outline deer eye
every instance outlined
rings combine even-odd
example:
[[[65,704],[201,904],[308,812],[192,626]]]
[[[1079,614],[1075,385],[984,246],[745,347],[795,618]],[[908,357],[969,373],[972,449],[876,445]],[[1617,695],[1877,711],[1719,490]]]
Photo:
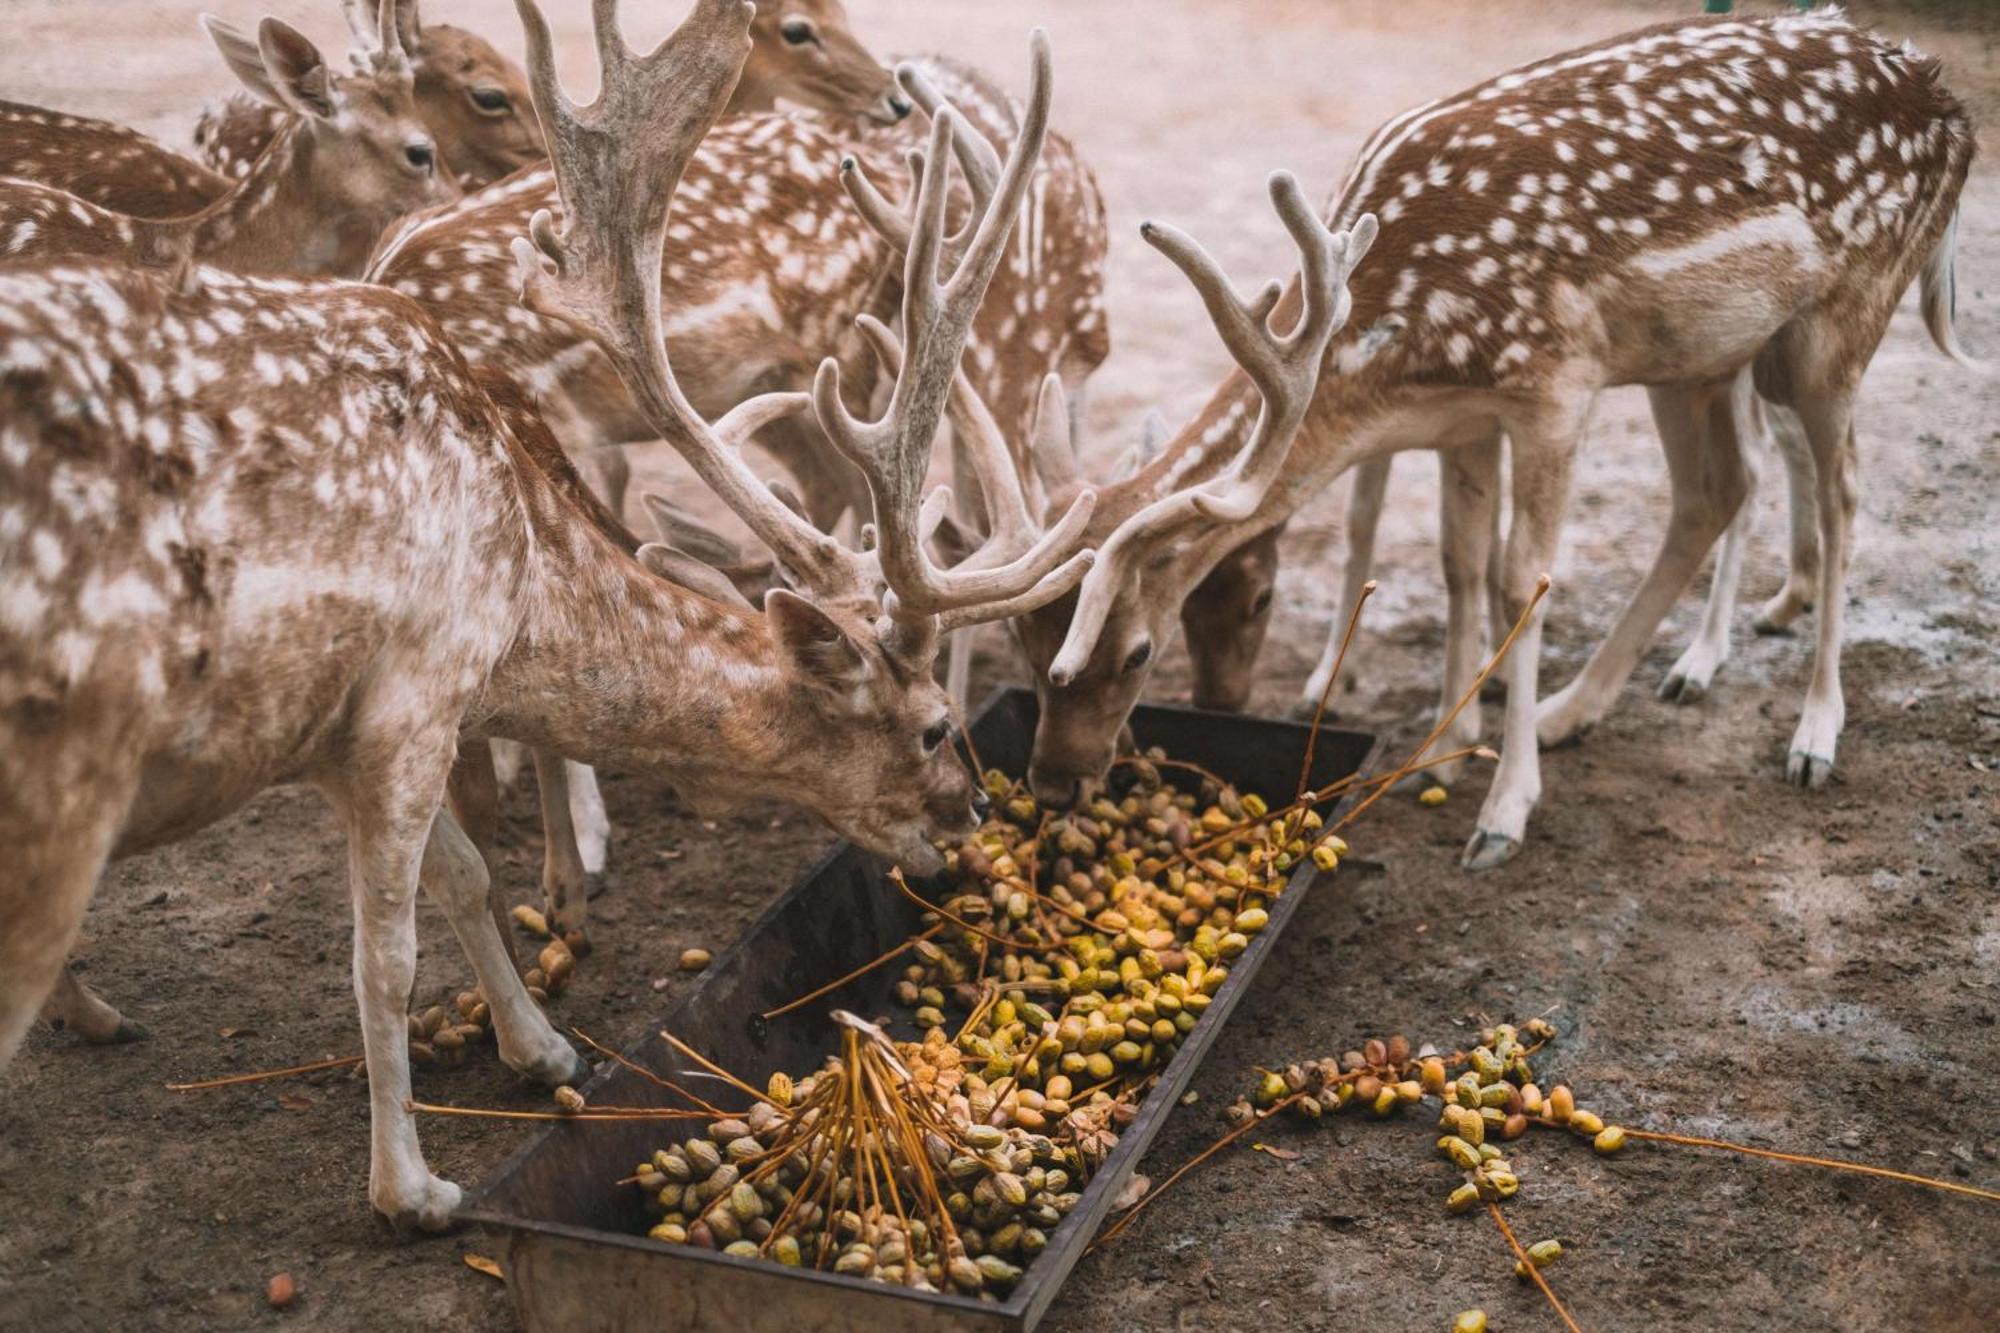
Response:
[[[933,753],[949,738],[951,725],[950,719],[939,719],[924,731],[922,738],[923,747],[926,753]]]
[[[1272,589],[1266,588],[1259,592],[1251,604],[1248,613],[1248,618],[1254,620],[1264,615],[1271,605],[1273,593]]]
[[[792,19],[785,22],[780,29],[780,34],[787,43],[794,45],[802,45],[817,40],[813,23],[804,19]]]
[[[511,99],[503,89],[490,87],[481,87],[470,90],[469,96],[476,107],[481,111],[494,114],[504,113],[512,109]]]
[[[1128,674],[1143,668],[1150,659],[1153,649],[1152,642],[1148,639],[1142,641],[1129,652],[1122,665],[1122,671]]]

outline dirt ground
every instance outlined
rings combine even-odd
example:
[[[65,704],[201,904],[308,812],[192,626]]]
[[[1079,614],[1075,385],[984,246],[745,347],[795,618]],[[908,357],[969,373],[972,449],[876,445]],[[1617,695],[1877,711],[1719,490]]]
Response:
[[[1582,746],[1550,754],[1530,845],[1511,866],[1475,879],[1456,868],[1483,777],[1434,811],[1403,797],[1379,804],[1336,886],[1307,905],[1145,1168],[1157,1178],[1217,1133],[1220,1107],[1264,1065],[1344,1049],[1379,1031],[1456,1044],[1482,1019],[1550,1013],[1564,1034],[1542,1062],[1615,1121],[1842,1156],[2000,1189],[2000,674],[1995,657],[2000,391],[1938,357],[1906,302],[1867,384],[1841,770],[1827,791],[1788,789],[1781,768],[1808,670],[1805,640],[1741,635],[1710,700],[1684,709],[1652,697],[1698,610],[1684,604],[1613,714]],[[187,843],[113,868],[86,925],[87,975],[154,1036],[114,1050],[39,1031],[0,1081],[0,1328],[50,1329],[265,1327],[264,1279],[283,1269],[299,1280],[294,1327],[465,1330],[512,1326],[501,1285],[459,1263],[477,1235],[399,1244],[367,1210],[364,1086],[346,1074],[192,1095],[163,1084],[356,1051],[341,840],[315,794],[283,789]],[[1191,294],[1136,237],[1146,215],[1189,226],[1246,282],[1292,262],[1260,183],[1278,165],[1325,192],[1374,122],[1519,61],[1688,9],[1688,4],[1117,0],[849,0],[857,26],[882,52],[943,48],[1019,82],[1024,27],[1050,26],[1058,59],[1058,116],[1101,172],[1115,228],[1111,298],[1115,351],[1093,394],[1094,455],[1115,456],[1146,407],[1190,411],[1224,365]],[[2000,1318],[2000,1212],[1990,1205],[1877,1181],[1661,1147],[1604,1162],[1568,1143],[1537,1141],[1517,1155],[1527,1185],[1509,1215],[1526,1239],[1558,1235],[1571,1252],[1552,1277],[1588,1329],[1991,1329]],[[1554,1326],[1483,1220],[1445,1217],[1446,1179],[1423,1127],[1346,1121],[1268,1134],[1300,1158],[1228,1153],[1072,1277],[1046,1328],[1446,1328],[1454,1310],[1483,1305],[1497,1330]],[[828,840],[790,812],[705,826],[656,783],[612,772],[604,784],[618,832],[609,889],[593,905],[599,943],[560,1016],[621,1045],[674,997],[682,948],[723,946]],[[223,76],[184,6],[140,0],[8,0],[0,95],[128,120],[177,142]],[[1549,628],[1548,687],[1573,673],[1650,561],[1665,493],[1640,394],[1608,394],[1580,469]],[[1339,701],[1348,720],[1413,740],[1442,643],[1431,461],[1410,458],[1394,482],[1360,691]],[[1336,593],[1339,495],[1294,522],[1259,709],[1283,711],[1303,681]],[[1947,57],[1947,77],[1992,134],[2000,116],[2000,7],[1969,0],[1861,13]],[[1969,346],[2000,351],[2000,182],[1982,161],[1965,200],[1958,324]],[[433,1165],[467,1184],[491,1171],[524,1137],[509,1127],[430,1120],[422,1128]],[[490,1060],[417,1076],[419,1096],[465,1104],[529,1107],[538,1096]],[[1763,491],[1745,602],[1768,596],[1782,573],[1782,498],[1774,479]],[[505,826],[512,879],[528,898],[540,852],[531,794],[520,791]],[[421,997],[466,976],[442,920],[425,907]],[[458,18],[519,49],[510,4],[427,0],[432,19]],[[339,28],[328,0],[269,4],[331,42]],[[1178,654],[1155,677],[1161,698],[1186,687]],[[642,38],[665,31],[669,5],[639,6]],[[557,4],[581,53],[582,4]],[[991,681],[1018,670],[997,652],[983,664]]]

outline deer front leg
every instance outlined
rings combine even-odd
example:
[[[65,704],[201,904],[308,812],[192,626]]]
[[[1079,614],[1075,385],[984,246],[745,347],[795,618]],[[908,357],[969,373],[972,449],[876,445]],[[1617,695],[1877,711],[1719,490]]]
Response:
[[[1578,737],[1604,716],[1653,638],[1662,619],[1690,583],[1717,537],[1735,519],[1749,488],[1736,427],[1751,389],[1747,371],[1718,385],[1656,387],[1649,392],[1671,480],[1673,510],[1653,566],[1577,678],[1543,704],[1539,711],[1538,731],[1542,744],[1553,746]]]
[[[1770,436],[1786,469],[1790,543],[1789,564],[1785,586],[1753,618],[1753,631],[1766,635],[1789,634],[1794,621],[1814,608],[1821,574],[1818,507],[1814,455],[1800,418],[1790,409],[1773,404],[1766,407]]]
[[[489,900],[487,867],[478,850],[448,812],[439,811],[423,851],[422,882],[425,892],[441,907],[472,966],[489,1009],[500,1055],[509,1068],[549,1087],[576,1082],[590,1072],[582,1057],[556,1032],[541,1007],[535,1004],[517,973],[502,929],[496,929],[486,906]]]
[[[1363,462],[1354,469],[1346,516],[1347,554],[1340,607],[1318,663],[1307,681],[1300,701],[1302,710],[1316,710],[1320,699],[1326,694],[1347,625],[1352,622],[1363,588],[1372,575],[1374,549],[1393,455]],[[1345,671],[1353,679],[1354,649],[1351,645]]]
[[[1447,597],[1445,664],[1437,715],[1440,724],[1450,714],[1478,674],[1489,587],[1489,551],[1494,541],[1500,484],[1500,437],[1497,431],[1485,441],[1440,451],[1440,552]],[[1449,753],[1478,743],[1482,732],[1479,700],[1472,700],[1433,745],[1432,752]],[[1449,786],[1456,780],[1464,761],[1454,760],[1428,765],[1425,780]]]
[[[565,761],[569,787],[571,820],[575,833],[577,851],[583,873],[592,877],[602,875],[607,866],[611,828],[608,814],[594,768],[574,761]]]
[[[1547,605],[1546,597],[1528,614],[1538,582],[1551,567],[1557,553],[1575,449],[1581,431],[1582,411],[1564,414],[1560,423],[1506,424],[1513,447],[1512,510],[1502,570],[1502,594],[1509,623],[1527,618],[1504,664],[1507,686],[1501,760],[1461,862],[1469,870],[1494,868],[1511,859],[1521,847],[1528,817],[1539,799],[1541,786],[1535,728],[1540,646]]]

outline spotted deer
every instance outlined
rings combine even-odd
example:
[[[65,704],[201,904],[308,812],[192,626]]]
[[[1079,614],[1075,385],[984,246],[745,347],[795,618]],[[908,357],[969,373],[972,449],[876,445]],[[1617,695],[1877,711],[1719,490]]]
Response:
[[[577,320],[606,348],[666,437],[774,552],[807,595],[774,590],[760,615],[675,584],[588,523],[514,431],[523,403],[498,403],[417,303],[379,287],[252,278],[186,267],[169,276],[88,262],[0,269],[0,688],[0,826],[16,872],[0,888],[0,1062],[11,1056],[61,961],[107,859],[191,834],[278,780],[313,781],[346,824],[356,920],[355,974],[372,1104],[370,1201],[399,1225],[445,1227],[461,1193],[425,1165],[410,1112],[405,1013],[414,967],[414,897],[420,884],[439,899],[479,975],[505,1062],[551,1084],[585,1072],[518,980],[487,906],[483,864],[439,799],[460,739],[496,735],[654,771],[685,787],[701,807],[783,798],[917,872],[942,864],[933,842],[973,828],[975,789],[953,749],[946,700],[927,669],[941,632],[1061,596],[1088,570],[1089,496],[1018,560],[970,572],[939,572],[921,551],[925,463],[976,306],[999,259],[1047,121],[1048,50],[1037,38],[1031,116],[958,262],[938,265],[954,117],[937,118],[915,204],[899,357],[886,329],[873,332],[899,366],[880,420],[846,414],[834,365],[822,366],[813,395],[758,395],[711,424],[686,403],[664,350],[657,273],[680,172],[722,109],[747,49],[752,8],[738,0],[703,0],[660,49],[642,57],[624,46],[613,2],[597,6],[601,95],[580,109],[559,90],[549,29],[534,0],[521,0],[535,100],[554,147],[566,222],[541,212],[517,247],[527,300],[549,317]],[[874,488],[879,544],[857,556],[795,516],[744,466],[737,447],[759,423],[809,406]]]
[[[392,219],[457,197],[458,191],[439,171],[435,144],[415,115],[410,66],[394,26],[391,0],[381,0],[374,44],[356,55],[354,72],[335,75],[312,43],[280,19],[266,18],[253,37],[208,14],[201,21],[231,70],[277,117],[278,129],[243,180],[226,182],[199,206],[178,213],[184,192],[201,175],[153,142],[99,122],[19,108],[0,113],[0,175],[21,177],[0,188],[0,257],[39,253],[103,256],[166,264],[187,256],[245,272],[353,275]]]
[[[419,0],[396,0],[396,17],[405,48],[411,53],[419,113],[439,144],[445,160],[465,189],[474,190],[546,158],[521,70],[483,38],[460,27],[422,22]],[[751,58],[731,100],[730,115],[772,109],[781,104],[892,123],[910,110],[890,74],[855,36],[840,0],[795,0],[782,6],[760,5]],[[193,139],[201,159],[224,176],[240,177],[278,128],[269,106],[237,94],[209,106],[198,120]],[[375,21],[367,0],[342,0],[349,27],[364,37]]]
[[[1955,346],[1949,328],[1954,209],[1973,153],[1969,123],[1930,59],[1825,13],[1672,23],[1535,63],[1387,122],[1366,144],[1331,210],[1336,224],[1376,212],[1385,240],[1356,283],[1356,326],[1332,343],[1313,399],[1288,450],[1237,444],[1258,400],[1244,376],[1231,377],[1182,433],[1189,456],[1103,493],[1095,532],[1101,557],[1076,599],[1029,618],[1043,706],[1032,771],[1038,792],[1061,799],[1101,773],[1171,615],[1223,555],[1286,516],[1352,466],[1408,448],[1441,449],[1454,473],[1446,548],[1465,570],[1484,572],[1492,525],[1471,516],[1499,492],[1493,470],[1502,431],[1512,445],[1511,520],[1501,558],[1502,614],[1527,619],[1506,666],[1505,751],[1463,859],[1473,869],[1499,864],[1517,852],[1541,787],[1536,745],[1572,737],[1604,711],[1666,609],[1737,509],[1747,481],[1738,437],[1750,390],[1797,413],[1812,456],[1820,548],[1816,661],[1787,766],[1793,779],[1817,785],[1831,769],[1843,712],[1837,664],[1854,489],[1853,405],[1860,378],[1902,293],[1919,277],[1925,319],[1940,346]],[[1528,609],[1558,541],[1572,458],[1596,392],[1626,382],[1648,384],[1668,461],[1674,507],[1660,555],[1624,614],[1577,680],[1536,707],[1544,603]],[[1460,627],[1445,671],[1447,696],[1470,682],[1477,634]]]
[[[417,114],[438,147],[446,168],[464,189],[475,189],[545,157],[522,70],[479,35],[452,25],[423,23],[418,0],[391,0],[394,30],[411,66]],[[196,154],[205,164],[227,179],[242,179],[283,125],[283,112],[263,100],[236,93],[203,110],[192,133]],[[342,8],[358,53],[368,50],[377,40],[379,14],[372,0],[343,0]]]
[[[727,118],[702,142],[688,168],[661,273],[668,342],[679,379],[697,409],[714,415],[749,392],[807,388],[821,359],[863,352],[846,312],[894,308],[897,266],[845,197],[839,165],[854,128],[813,116],[752,114]],[[426,303],[471,362],[499,367],[533,388],[576,457],[599,476],[613,511],[623,514],[627,469],[617,445],[653,439],[655,432],[602,352],[575,329],[515,304],[507,246],[538,209],[561,208],[552,172],[539,168],[517,174],[390,234],[368,276]],[[1041,377],[1053,370],[1077,393],[1109,349],[1103,302],[1104,214],[1096,179],[1071,143],[1052,131],[1032,178],[1028,202],[972,331],[967,367],[975,388],[1019,440],[1031,424]],[[953,138],[961,162],[992,180],[999,157],[990,147],[1017,139],[1024,111],[982,74],[937,57],[902,70],[908,96],[928,108],[963,102],[971,130]],[[796,479],[805,512],[825,530],[870,505],[860,474],[827,445],[815,422],[793,417],[769,423],[757,439]],[[606,864],[609,828],[593,774],[572,764],[567,771],[579,846],[546,843],[544,881],[567,929],[581,929],[584,896],[575,886]],[[863,134],[862,161],[888,161],[920,143],[917,117]],[[969,633],[954,637],[952,684],[962,697]],[[857,405],[875,391],[872,366],[863,365],[849,381]]]

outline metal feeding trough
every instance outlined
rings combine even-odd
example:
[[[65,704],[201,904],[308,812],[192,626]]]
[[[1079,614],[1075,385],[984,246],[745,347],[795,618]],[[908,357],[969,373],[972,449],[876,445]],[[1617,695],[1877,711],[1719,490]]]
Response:
[[[505,1247],[502,1261],[514,1306],[528,1333],[594,1333],[599,1330],[767,1329],[892,1333],[904,1329],[1026,1333],[1041,1318],[1258,971],[1317,873],[1307,861],[1270,906],[1270,922],[1230,968],[1230,975],[1078,1202],[1005,1301],[991,1303],[661,1243],[644,1235],[648,1221],[638,1191],[614,1183],[686,1126],[670,1121],[556,1123],[539,1134],[472,1195],[459,1216],[483,1226]],[[879,859],[843,844],[778,899],[626,1056],[661,1075],[682,1077],[689,1064],[657,1035],[662,1026],[722,1066],[759,1085],[771,1071],[809,1072],[838,1044],[832,1009],[898,1016],[897,1036],[918,1035],[887,995],[901,969],[881,968],[803,1008],[768,1023],[757,1017],[877,957],[919,929],[917,908],[888,885]],[[1131,718],[1136,739],[1277,800],[1294,791],[1309,729],[1294,723],[1149,705]],[[983,762],[1014,774],[1025,770],[1038,711],[1031,692],[1002,689],[988,699],[971,726]],[[1358,771],[1375,758],[1374,736],[1328,729],[1320,734],[1310,781],[1317,788]],[[613,1065],[583,1089],[592,1102],[625,1106],[675,1104],[664,1089]],[[711,1098],[728,1109],[737,1106],[719,1091]]]

